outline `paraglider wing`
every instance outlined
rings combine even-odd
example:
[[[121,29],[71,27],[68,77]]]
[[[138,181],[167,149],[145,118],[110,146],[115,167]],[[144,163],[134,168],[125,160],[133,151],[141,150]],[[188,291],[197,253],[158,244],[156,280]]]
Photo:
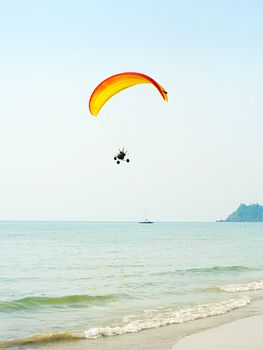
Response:
[[[148,76],[140,73],[130,72],[127,72],[114,75],[101,82],[95,89],[92,94],[89,101],[89,108],[90,112],[93,116],[97,116],[100,110],[107,101],[113,96],[123,90],[135,85],[140,84],[151,84],[155,86],[158,90],[165,101],[168,101],[168,95],[164,88],[158,83],[154,80]]]

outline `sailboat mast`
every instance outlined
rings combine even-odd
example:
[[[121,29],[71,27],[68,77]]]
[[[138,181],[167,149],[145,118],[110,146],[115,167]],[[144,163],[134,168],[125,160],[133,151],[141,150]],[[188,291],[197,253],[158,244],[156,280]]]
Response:
[[[153,222],[147,219],[147,211],[145,207],[145,217],[144,221],[139,222],[139,223],[144,224],[152,224]]]

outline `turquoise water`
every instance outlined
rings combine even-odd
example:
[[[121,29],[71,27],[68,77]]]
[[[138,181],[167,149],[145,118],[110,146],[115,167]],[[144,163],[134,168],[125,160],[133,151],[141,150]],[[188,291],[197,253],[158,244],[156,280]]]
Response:
[[[38,222],[0,222],[0,342],[0,347],[15,344],[22,344],[27,337],[44,337],[47,332],[55,336],[83,338],[87,339],[121,334],[159,327],[232,312],[238,309],[244,314],[255,304],[258,313],[263,313],[263,305],[259,302],[263,297],[263,224],[229,223],[156,223],[152,225],[142,225],[135,223]]]

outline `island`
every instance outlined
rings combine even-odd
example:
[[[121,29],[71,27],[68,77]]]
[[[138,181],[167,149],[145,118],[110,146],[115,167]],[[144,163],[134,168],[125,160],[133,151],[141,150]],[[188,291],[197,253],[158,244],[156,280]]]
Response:
[[[257,203],[249,205],[244,204],[242,203],[237,209],[224,220],[218,220],[218,222],[263,222],[263,206]]]

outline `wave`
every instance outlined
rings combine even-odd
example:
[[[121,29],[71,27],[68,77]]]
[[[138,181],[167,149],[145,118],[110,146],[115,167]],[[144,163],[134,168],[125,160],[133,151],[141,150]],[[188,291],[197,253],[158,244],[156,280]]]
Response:
[[[102,303],[109,301],[114,301],[120,298],[122,295],[112,294],[107,294],[105,295],[75,295],[56,297],[45,297],[37,296],[27,297],[10,301],[0,302],[0,312],[5,312],[23,310],[28,310],[46,306],[53,307],[60,307],[65,305],[70,306],[87,306],[91,304]]]
[[[199,274],[210,273],[217,273],[236,272],[240,272],[253,271],[254,269],[250,267],[239,265],[235,265],[233,266],[217,266],[198,268],[184,269],[180,269],[169,271],[162,272],[151,274],[154,275],[169,275],[176,274],[195,273]]]
[[[253,282],[244,283],[238,284],[230,284],[226,285],[218,286],[218,289],[221,291],[232,293],[239,292],[248,291],[263,290],[263,281],[255,281]]]
[[[241,298],[233,298],[225,301],[196,305],[182,308],[178,310],[172,309],[145,310],[144,313],[140,319],[136,319],[137,316],[133,315],[126,318],[128,323],[126,325],[117,327],[110,327],[92,328],[79,333],[65,332],[53,332],[36,335],[24,338],[0,342],[0,349],[3,349],[11,347],[20,347],[28,345],[37,345],[62,341],[77,341],[81,339],[95,339],[103,337],[120,335],[128,333],[136,333],[146,329],[158,328],[174,324],[179,324],[203,318],[224,314],[232,310],[245,306],[250,303],[250,298],[246,297]],[[128,320],[133,320],[129,322]]]
[[[252,268],[240,265],[234,265],[232,266],[217,266],[202,268],[195,268],[187,270],[185,271],[190,272],[200,272],[209,273],[220,272],[218,273],[225,272],[241,272],[255,270]]]
[[[49,333],[46,333],[32,336],[20,339],[16,339],[2,342],[0,342],[0,349],[3,349],[16,346],[17,347],[19,347],[29,345],[45,344],[48,343],[62,341],[74,341],[79,340],[85,338],[83,335],[74,334],[69,332],[51,333],[53,332]]]
[[[131,321],[124,326],[114,327],[109,327],[93,328],[85,331],[84,334],[87,339],[94,339],[102,337],[120,335],[128,333],[136,333],[147,329],[158,328],[169,325],[185,323],[191,321],[203,318],[224,314],[234,309],[245,306],[250,303],[250,298],[246,297],[241,298],[231,298],[233,299],[213,303],[201,304],[178,310],[174,310],[170,309],[162,311],[158,310],[148,310],[145,314],[143,318]]]

